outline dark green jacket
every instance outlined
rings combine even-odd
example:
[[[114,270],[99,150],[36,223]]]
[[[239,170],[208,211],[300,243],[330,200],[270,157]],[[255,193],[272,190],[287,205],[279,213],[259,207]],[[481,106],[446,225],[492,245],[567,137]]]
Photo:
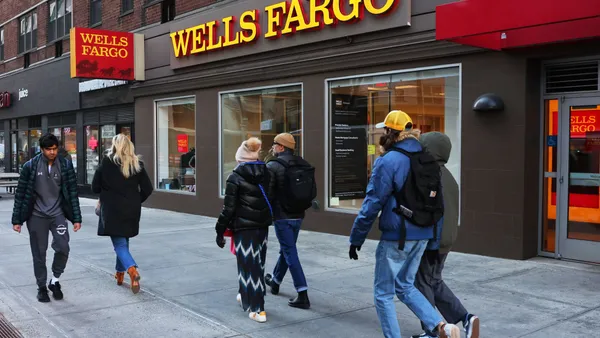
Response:
[[[21,171],[15,195],[13,212],[12,217],[12,225],[22,225],[29,220],[33,212],[35,200],[35,183],[37,167],[40,160],[43,155],[39,154],[29,161],[25,163]],[[81,223],[82,219],[77,189],[77,181],[75,172],[71,163],[60,156],[56,156],[60,164],[62,180],[61,197],[62,208],[65,216],[71,223]]]

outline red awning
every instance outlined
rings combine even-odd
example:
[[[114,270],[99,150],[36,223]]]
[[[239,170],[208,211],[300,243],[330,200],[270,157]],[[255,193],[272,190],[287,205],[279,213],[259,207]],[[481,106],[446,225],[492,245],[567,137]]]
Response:
[[[436,40],[446,40],[461,44],[497,50],[568,41],[577,39],[600,38],[600,0],[464,0],[457,2],[436,6]]]

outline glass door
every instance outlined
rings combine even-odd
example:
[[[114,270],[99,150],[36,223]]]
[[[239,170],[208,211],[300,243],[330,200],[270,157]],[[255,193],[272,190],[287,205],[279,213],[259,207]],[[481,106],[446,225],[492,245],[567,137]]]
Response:
[[[565,100],[561,105],[559,117],[561,126],[565,126],[559,130],[560,139],[559,150],[560,169],[558,175],[559,184],[558,191],[558,245],[560,255],[565,258],[593,262],[600,262],[600,116],[600,98],[578,98]]]

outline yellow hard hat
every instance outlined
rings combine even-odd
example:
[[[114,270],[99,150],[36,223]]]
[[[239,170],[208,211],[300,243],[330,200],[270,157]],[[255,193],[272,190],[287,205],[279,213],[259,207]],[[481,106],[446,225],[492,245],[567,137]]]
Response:
[[[393,110],[388,113],[384,121],[380,123],[376,124],[376,128],[383,128],[385,127],[399,131],[403,131],[403,130],[412,128],[412,120],[408,114],[400,110]]]

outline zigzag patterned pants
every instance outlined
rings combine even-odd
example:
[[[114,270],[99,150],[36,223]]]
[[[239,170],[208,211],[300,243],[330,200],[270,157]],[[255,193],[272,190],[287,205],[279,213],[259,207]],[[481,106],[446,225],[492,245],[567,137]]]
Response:
[[[234,238],[238,269],[239,289],[242,301],[242,307],[244,311],[257,312],[264,311],[264,298],[266,291],[264,276],[265,276],[265,265],[267,250],[268,232],[268,228],[253,230],[247,230],[235,232]]]

